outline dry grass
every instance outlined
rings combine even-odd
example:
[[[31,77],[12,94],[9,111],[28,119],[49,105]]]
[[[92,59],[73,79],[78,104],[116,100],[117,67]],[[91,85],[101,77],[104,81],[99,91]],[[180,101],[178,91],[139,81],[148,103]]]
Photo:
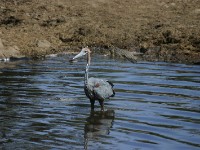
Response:
[[[2,38],[5,45],[17,45],[25,55],[32,55],[38,53],[46,53],[37,48],[36,41],[44,39],[48,40],[52,45],[51,49],[55,52],[62,50],[64,47],[70,49],[70,48],[86,46],[87,45],[93,47],[102,47],[106,48],[111,47],[116,47],[130,49],[134,47],[147,47],[161,46],[165,48],[170,45],[178,45],[177,49],[182,50],[199,52],[200,45],[200,41],[199,37],[200,33],[200,4],[195,0],[181,0],[177,1],[173,0],[125,0],[123,1],[117,0],[52,0],[2,0],[0,3],[0,30],[1,28],[0,37]],[[48,50],[48,53],[53,52]]]

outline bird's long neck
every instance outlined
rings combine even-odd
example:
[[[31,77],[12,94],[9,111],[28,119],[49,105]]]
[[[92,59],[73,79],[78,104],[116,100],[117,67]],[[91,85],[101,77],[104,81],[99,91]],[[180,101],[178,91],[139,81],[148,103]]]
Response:
[[[85,86],[89,85],[88,84],[88,75],[90,63],[91,60],[90,53],[89,51],[87,54],[87,63],[85,71],[85,77],[84,82],[85,80]]]

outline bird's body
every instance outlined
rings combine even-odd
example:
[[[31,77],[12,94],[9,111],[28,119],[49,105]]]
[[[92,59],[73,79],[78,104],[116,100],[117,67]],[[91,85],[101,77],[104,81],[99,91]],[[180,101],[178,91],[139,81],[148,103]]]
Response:
[[[85,76],[84,89],[86,96],[90,99],[91,107],[92,111],[94,108],[94,107],[95,100],[98,100],[101,106],[101,110],[104,110],[104,100],[114,96],[115,94],[114,89],[113,91],[113,87],[114,85],[109,81],[104,80],[102,79],[96,78],[90,77],[92,78],[88,78],[88,74],[89,70],[90,62],[91,57],[90,56],[91,51],[87,48],[83,48],[81,52],[72,59],[75,59],[84,55],[87,54],[87,63],[85,72]]]
[[[98,100],[101,106],[102,111],[103,110],[104,100],[114,96],[115,94],[114,90],[113,89],[113,84],[111,82],[103,80],[104,79],[94,78],[92,77],[88,79],[88,85],[86,85],[84,86],[84,90],[86,95],[90,100],[91,104],[91,108],[94,109],[94,106],[95,100]]]

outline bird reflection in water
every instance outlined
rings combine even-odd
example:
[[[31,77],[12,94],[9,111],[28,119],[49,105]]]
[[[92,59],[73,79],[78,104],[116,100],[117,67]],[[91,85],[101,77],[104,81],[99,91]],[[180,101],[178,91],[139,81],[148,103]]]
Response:
[[[107,135],[110,133],[110,129],[113,125],[114,120],[115,116],[115,114],[114,110],[109,110],[105,111],[91,111],[90,115],[86,120],[86,122],[84,130],[84,149],[87,150],[87,147],[90,140],[96,140],[102,136]]]

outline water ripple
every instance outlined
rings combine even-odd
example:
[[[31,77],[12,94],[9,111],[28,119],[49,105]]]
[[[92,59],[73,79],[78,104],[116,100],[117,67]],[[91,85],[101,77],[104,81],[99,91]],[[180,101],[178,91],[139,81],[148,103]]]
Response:
[[[1,70],[0,79],[0,121],[0,147],[4,149],[107,149],[153,149],[189,149],[194,150],[200,148],[199,140],[200,138],[200,81],[200,67],[196,66],[180,64],[140,62],[135,64],[125,61],[121,61],[101,56],[93,56],[90,71],[90,76],[108,79],[114,83],[116,92],[116,96],[110,100],[105,102],[106,111],[104,113],[100,111],[98,102],[96,102],[96,112],[90,112],[90,105],[89,100],[85,97],[83,89],[83,84],[85,63],[84,59],[72,64],[68,62],[69,56],[54,57],[41,61],[22,62],[17,64],[15,68],[5,68]]]

